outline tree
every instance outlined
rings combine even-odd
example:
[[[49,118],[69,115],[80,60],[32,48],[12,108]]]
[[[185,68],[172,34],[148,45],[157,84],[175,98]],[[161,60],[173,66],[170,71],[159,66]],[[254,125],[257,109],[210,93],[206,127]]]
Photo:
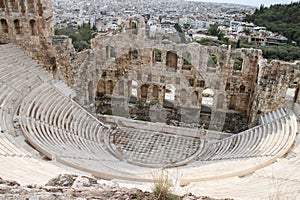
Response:
[[[238,40],[236,46],[236,48],[241,48],[240,41],[241,40]]]
[[[214,24],[210,26],[207,32],[208,35],[217,36],[218,36],[219,32],[218,25],[216,24]]]
[[[266,27],[270,31],[279,33],[283,35],[289,39],[289,42],[295,41],[300,48],[300,36],[299,38],[300,30],[300,2],[295,2],[290,4],[284,5],[281,4],[271,5],[270,8],[261,5],[260,9],[255,11],[253,15],[248,15],[245,17],[245,21],[252,22],[257,25]]]
[[[217,36],[218,38],[218,40],[223,41],[224,39],[224,34],[223,32],[219,30],[218,24],[214,24],[210,26],[207,32],[207,34],[213,36]]]
[[[66,35],[70,38],[72,39],[72,43],[76,51],[82,51],[82,50],[90,48],[91,43],[91,39],[95,37],[96,33],[93,27],[90,26],[90,23],[84,23],[80,26],[78,26],[78,30],[77,31],[73,29],[69,28],[57,29],[55,29],[55,35]]]
[[[243,31],[244,32],[248,35],[250,35],[250,29],[248,28],[244,28]]]

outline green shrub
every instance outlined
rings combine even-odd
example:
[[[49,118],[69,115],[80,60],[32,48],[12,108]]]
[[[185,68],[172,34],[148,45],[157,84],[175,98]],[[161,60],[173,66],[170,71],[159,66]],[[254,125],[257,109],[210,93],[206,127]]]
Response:
[[[107,110],[101,113],[104,115],[112,115],[112,110]]]
[[[84,25],[78,27],[78,30],[73,29],[69,28],[55,29],[55,35],[66,35],[73,40],[72,41],[74,47],[76,51],[81,51],[85,49],[87,49],[91,47],[91,43],[90,40],[95,37],[96,33],[94,28],[89,25],[91,24],[87,23],[82,24]]]

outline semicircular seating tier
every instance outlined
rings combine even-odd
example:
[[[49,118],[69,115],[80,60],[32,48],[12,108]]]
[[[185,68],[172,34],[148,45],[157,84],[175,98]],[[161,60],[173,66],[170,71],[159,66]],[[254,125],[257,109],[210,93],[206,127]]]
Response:
[[[169,167],[168,173],[175,175],[178,182],[182,185],[195,182],[187,186],[189,191],[199,191],[203,194],[222,198],[229,197],[252,199],[259,197],[267,197],[270,191],[274,193],[278,192],[278,188],[269,187],[271,181],[280,181],[281,186],[292,190],[299,191],[300,175],[296,173],[300,166],[300,144],[299,134],[296,138],[297,126],[296,116],[290,111],[283,109],[276,110],[261,118],[261,124],[238,134],[220,140],[214,141],[193,137],[125,127],[110,128],[89,113],[73,100],[74,92],[62,82],[53,80],[51,75],[13,44],[0,45],[0,145],[1,175],[10,174],[14,177],[21,177],[32,183],[38,177],[48,177],[52,174],[67,172],[62,168],[39,159],[25,146],[25,142],[15,135],[21,134],[19,126],[28,142],[43,154],[53,160],[74,168],[91,173],[96,176],[108,179],[118,179],[140,181],[153,181],[153,173],[159,169]],[[289,197],[294,193],[290,192]]]
[[[175,167],[181,170],[184,175],[181,180],[182,184],[196,181],[216,179],[247,174],[272,163],[285,154],[293,144],[296,135],[297,123],[295,115],[282,109],[272,112],[266,116],[267,122],[246,131],[218,141],[210,141],[178,135],[165,134],[153,131],[149,131],[126,128],[120,128],[112,129],[106,126],[70,98],[66,96],[54,86],[48,83],[44,83],[32,91],[22,102],[20,110],[20,123],[26,137],[31,144],[48,157],[73,167],[87,171],[97,176],[110,179],[115,178],[132,180],[149,181],[155,168]]]
[[[21,131],[18,119],[18,109],[24,97],[30,93],[32,89],[42,84],[53,80],[52,75],[49,73],[40,65],[30,57],[26,55],[14,44],[5,44],[0,46],[0,163],[0,176],[5,179],[17,180],[21,184],[31,184],[34,182],[37,184],[45,184],[50,178],[61,173],[65,173],[72,170],[57,166],[54,164],[41,160],[37,152],[32,149],[25,141]]]

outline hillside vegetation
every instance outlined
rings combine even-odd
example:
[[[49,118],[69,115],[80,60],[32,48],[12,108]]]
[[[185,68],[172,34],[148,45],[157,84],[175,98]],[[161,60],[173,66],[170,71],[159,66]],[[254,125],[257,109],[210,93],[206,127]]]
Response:
[[[276,32],[288,38],[290,43],[294,40],[300,48],[300,2],[297,2],[289,4],[285,5],[281,4],[272,5],[269,7],[264,7],[262,4],[259,9],[256,9],[255,13],[251,15],[246,15],[245,21],[252,22],[257,25],[266,27],[269,31]]]
[[[95,37],[96,33],[96,29],[91,27],[89,23],[84,23],[80,26],[78,26],[78,29],[67,28],[55,29],[55,35],[66,35],[72,39],[72,42],[74,47],[76,51],[81,51],[85,49],[89,49],[91,47],[91,43],[90,40]]]

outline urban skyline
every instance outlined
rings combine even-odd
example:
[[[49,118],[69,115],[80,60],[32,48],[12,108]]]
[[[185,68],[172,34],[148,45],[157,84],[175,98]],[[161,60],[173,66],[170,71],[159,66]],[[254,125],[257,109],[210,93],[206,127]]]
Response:
[[[292,2],[299,2],[299,0],[294,1],[290,0],[257,0],[253,1],[245,0],[226,0],[228,1],[220,0],[195,0],[193,1],[206,2],[223,3],[228,3],[241,4],[253,6],[258,7],[263,4],[264,6],[268,6],[276,4],[288,4]]]

